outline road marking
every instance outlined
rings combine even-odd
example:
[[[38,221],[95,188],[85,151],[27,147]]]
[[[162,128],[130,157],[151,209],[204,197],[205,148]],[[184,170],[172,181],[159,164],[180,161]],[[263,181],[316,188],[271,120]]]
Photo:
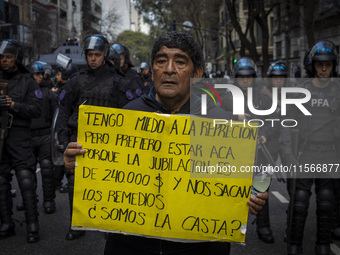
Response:
[[[340,249],[336,244],[332,243],[331,242],[330,247],[332,252],[337,255],[340,255]]]
[[[289,203],[289,201],[283,196],[278,192],[276,191],[271,191],[272,194],[282,203]]]

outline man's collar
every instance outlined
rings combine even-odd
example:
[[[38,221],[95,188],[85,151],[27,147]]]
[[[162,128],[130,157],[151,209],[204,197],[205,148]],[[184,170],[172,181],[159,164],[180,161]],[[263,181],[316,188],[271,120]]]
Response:
[[[156,104],[167,112],[171,113],[169,112],[172,112],[169,110],[162,104],[157,100],[155,96],[156,96],[155,86],[153,86],[150,90],[149,95]],[[174,113],[189,113],[190,111],[190,97],[189,100],[176,112]]]

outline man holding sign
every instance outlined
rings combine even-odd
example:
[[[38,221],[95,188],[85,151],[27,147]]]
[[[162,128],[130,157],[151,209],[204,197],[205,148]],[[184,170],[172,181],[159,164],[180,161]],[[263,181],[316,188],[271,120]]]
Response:
[[[169,114],[190,114],[190,78],[201,78],[203,73],[203,57],[200,47],[190,34],[183,33],[174,31],[163,35],[158,38],[153,47],[151,61],[152,59],[153,79],[155,85],[151,90],[149,94],[144,95],[124,107],[125,109],[146,111],[149,112],[159,112]],[[171,254],[229,254],[230,248],[229,243],[221,242],[214,242],[192,241],[183,242],[159,240],[154,238],[147,238],[139,236],[116,234],[109,234],[106,244],[105,250],[105,254]],[[86,152],[79,143],[70,143],[64,153],[65,167],[74,172],[76,155],[80,155]],[[249,210],[252,214],[256,214],[265,203],[265,201],[268,197],[268,193],[263,193],[251,198],[248,202]],[[222,110],[216,107],[216,111]]]

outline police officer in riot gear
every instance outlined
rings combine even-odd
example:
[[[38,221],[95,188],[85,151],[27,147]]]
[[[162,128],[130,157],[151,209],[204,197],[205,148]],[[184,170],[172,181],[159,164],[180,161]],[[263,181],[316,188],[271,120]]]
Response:
[[[57,72],[56,79],[56,87],[52,89],[56,94],[58,99],[60,95],[60,94],[64,87],[67,83],[71,76],[76,74],[78,71],[78,67],[77,69],[76,65],[71,62],[64,65],[58,64],[57,69],[56,67]],[[66,172],[65,166],[61,165],[55,165],[55,172],[56,190],[59,190],[60,193],[68,193],[68,188],[67,184],[63,184],[62,181]],[[60,108],[59,107],[58,101],[57,99],[54,103],[54,109]],[[63,149],[59,147],[55,149],[63,151]],[[56,119],[59,116],[55,116]]]
[[[126,95],[126,97],[129,101],[141,96],[143,94],[143,90],[145,89],[143,80],[137,72],[137,71],[131,68],[134,67],[130,58],[130,52],[125,46],[120,44],[115,43],[111,45],[110,50],[109,58],[113,60],[116,68],[122,72],[124,76],[124,80],[126,81],[126,86],[124,90]],[[116,63],[119,58],[120,62],[120,68]]]
[[[148,63],[146,62],[142,62],[140,65],[140,76],[142,77],[144,84],[143,93],[145,93],[149,92],[152,86],[154,86],[154,84],[152,80],[152,76],[151,69]]]
[[[84,40],[84,51],[87,62],[87,66],[85,71],[71,77],[65,87],[60,94],[59,98],[60,106],[60,111],[58,119],[58,135],[60,144],[65,148],[69,142],[76,141],[77,137],[78,114],[79,106],[83,104],[90,105],[108,107],[122,107],[121,99],[124,96],[121,91],[121,87],[125,84],[121,76],[117,75],[112,67],[105,60],[109,52],[109,44],[107,40],[104,36],[96,34],[88,37]],[[72,210],[74,183],[74,174],[68,172],[68,186],[70,206],[70,211],[72,216]],[[84,234],[84,231],[77,231],[70,228],[66,238],[68,240],[73,240],[78,238]]]
[[[277,115],[281,115],[280,110],[281,112],[281,95],[280,91],[282,87],[290,86],[288,78],[288,73],[286,65],[282,61],[278,61],[272,63],[268,69],[267,74],[268,82],[266,87],[262,91],[266,94],[272,99],[272,88],[278,88],[278,96]],[[274,130],[278,133],[279,139],[274,139],[270,142],[268,146],[271,153],[274,159],[276,161],[280,153],[282,163],[285,165],[297,164],[297,160],[292,150],[291,143],[285,143],[281,140],[286,136],[286,133],[290,129],[281,127]],[[290,111],[286,108],[286,112]],[[289,107],[290,105],[286,106]]]
[[[337,63],[337,54],[334,44],[328,41],[318,41],[310,50],[311,78],[300,85],[310,91],[311,95],[311,100],[305,104],[306,108],[313,115],[307,116],[303,115],[301,111],[296,111],[293,117],[298,120],[299,136],[299,164],[304,169],[308,169],[312,165],[322,164],[329,169],[321,175],[308,176],[308,172],[297,173],[299,178],[296,179],[296,188],[294,192],[294,204],[289,207],[293,209],[291,226],[287,231],[289,238],[287,249],[287,254],[302,254],[302,248],[303,232],[308,210],[311,193],[311,188],[314,182],[317,204],[317,238],[315,248],[316,254],[324,255],[331,254],[330,248],[334,195],[335,194],[333,181],[330,176],[329,165],[339,163],[339,160],[336,155],[335,144],[336,117],[339,113],[339,107],[336,103],[337,85],[332,81],[331,77],[335,76],[335,71]]]
[[[18,182],[25,208],[27,236],[27,242],[34,243],[39,241],[39,227],[37,206],[36,183],[35,173],[36,165],[35,159],[32,151],[30,126],[31,118],[36,118],[40,116],[42,109],[42,93],[38,85],[22,64],[24,56],[22,47],[18,41],[10,39],[4,40],[0,43],[0,48],[1,70],[0,77],[2,82],[8,83],[8,95],[0,95],[0,107],[1,111],[7,111],[9,116],[8,123],[2,118],[2,125],[10,124],[5,138],[4,145],[6,149],[3,152],[2,159],[0,163],[0,218],[1,222],[0,229],[0,239],[5,239],[15,234],[15,227],[12,218],[12,208],[11,185],[12,176],[10,170],[14,169]]]
[[[254,91],[253,96],[254,107],[257,109],[269,109],[271,105],[271,99],[260,91],[260,85],[262,84],[258,84],[255,79],[257,76],[257,67],[253,60],[248,57],[242,57],[234,64],[232,75],[235,81],[235,84],[242,89],[244,94],[247,95],[247,91],[248,87],[252,87]],[[269,212],[269,200],[263,207],[262,210],[257,213],[256,217],[257,233],[260,240],[267,243],[274,243],[274,238],[270,227]],[[261,140],[261,143],[266,143],[268,139],[273,139],[274,136],[277,135],[274,128],[267,124],[260,128],[259,132],[259,136]],[[246,113],[243,115],[239,115],[238,118],[240,121],[252,119],[263,119],[265,116],[256,116],[250,113],[249,109],[245,99],[245,107]],[[259,145],[258,150],[257,160],[256,164],[259,165],[261,164],[264,165],[269,163],[264,156]],[[223,100],[223,102],[227,102],[231,100]]]
[[[71,63],[65,68],[60,65],[57,66],[57,72],[58,72],[56,77],[56,81],[59,86],[63,84],[66,84],[69,79],[71,76],[73,74],[77,72],[79,71],[75,65],[76,64]]]
[[[285,141],[285,137],[290,136],[291,129],[283,127],[279,127],[274,129],[276,134],[273,139],[268,142],[268,148],[275,162],[276,162],[280,155],[281,164],[286,166],[295,165],[297,164],[297,159],[293,152],[292,143],[291,141]],[[281,115],[281,95],[280,91],[282,87],[289,86],[288,73],[286,65],[282,61],[278,61],[272,63],[269,67],[267,73],[267,85],[261,90],[272,99],[272,89],[275,88],[278,90],[278,97],[277,108],[276,112],[279,119]],[[287,189],[290,196],[291,190],[290,179],[287,179]],[[269,210],[265,220],[269,222]],[[290,111],[287,108],[286,111]],[[285,238],[286,241],[286,235]]]
[[[46,81],[45,77],[49,80],[49,75],[45,76],[45,69],[44,67],[46,63],[40,61],[36,61],[31,64],[30,72],[36,80],[40,87],[43,97],[43,111],[39,118],[32,119],[31,126],[32,141],[33,151],[37,160],[40,164],[42,181],[43,195],[43,206],[45,213],[50,214],[54,213],[56,209],[55,200],[55,186],[54,171],[51,159],[51,138],[50,140],[52,118],[54,110],[53,105],[54,96],[49,87],[49,82],[43,82]]]

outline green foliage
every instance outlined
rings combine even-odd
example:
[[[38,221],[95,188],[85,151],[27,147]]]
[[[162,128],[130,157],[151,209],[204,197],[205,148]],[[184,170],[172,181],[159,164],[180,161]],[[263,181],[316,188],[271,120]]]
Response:
[[[152,48],[153,41],[151,40],[150,36],[140,32],[129,31],[125,31],[120,34],[119,34],[117,38],[116,43],[122,44],[125,46],[129,49],[132,62],[136,65],[138,65],[142,62],[146,62],[150,63],[151,52]]]

